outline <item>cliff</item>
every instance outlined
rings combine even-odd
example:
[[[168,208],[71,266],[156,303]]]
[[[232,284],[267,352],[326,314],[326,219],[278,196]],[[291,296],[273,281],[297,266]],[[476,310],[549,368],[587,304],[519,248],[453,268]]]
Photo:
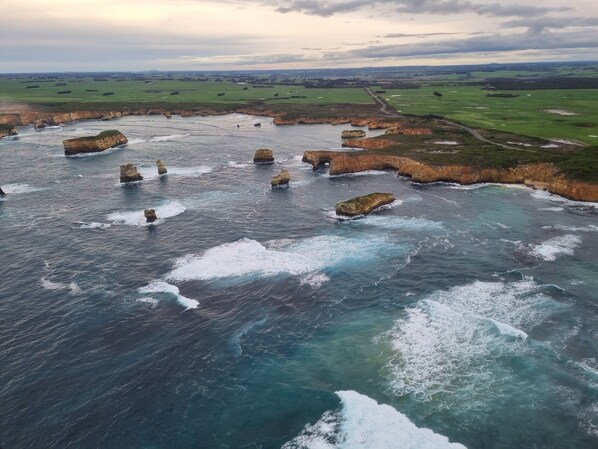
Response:
[[[442,181],[447,182],[456,182],[462,184],[471,184],[488,182],[493,183],[513,183],[524,184],[532,187],[545,189],[551,192],[573,200],[598,202],[598,184],[583,182],[569,179],[559,172],[555,165],[548,163],[527,164],[510,168],[477,168],[461,165],[450,165],[438,166],[422,163],[412,159],[398,156],[361,153],[357,154],[328,151],[305,151],[303,161],[311,164],[315,170],[324,164],[329,162],[329,170],[332,175],[370,170],[395,170],[401,175],[407,176],[416,182],[426,183]]]
[[[81,153],[100,152],[113,147],[125,144],[129,141],[122,133],[116,130],[107,130],[95,136],[93,136],[69,139],[63,141],[65,155],[72,155]]]

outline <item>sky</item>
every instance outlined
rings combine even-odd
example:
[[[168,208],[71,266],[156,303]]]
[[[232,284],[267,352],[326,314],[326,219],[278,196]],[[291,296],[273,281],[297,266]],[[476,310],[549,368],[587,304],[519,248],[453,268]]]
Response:
[[[400,0],[103,0],[30,0],[19,2],[0,0],[0,73],[76,71],[217,70],[285,69],[432,65],[543,61],[598,61],[598,8],[595,0]]]

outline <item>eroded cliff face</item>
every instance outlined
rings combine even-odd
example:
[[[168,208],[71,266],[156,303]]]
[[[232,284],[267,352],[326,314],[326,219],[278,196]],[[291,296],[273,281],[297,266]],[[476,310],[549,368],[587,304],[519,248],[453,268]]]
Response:
[[[4,126],[0,126],[0,138],[9,136],[13,136],[18,134],[17,130],[14,126],[8,125]]]
[[[81,153],[100,152],[113,147],[126,144],[128,140],[123,134],[115,130],[111,130],[109,131],[105,131],[95,136],[86,137],[64,140],[63,143],[65,155],[72,155]]]
[[[598,202],[598,184],[592,184],[568,179],[563,176],[553,164],[545,163],[529,164],[506,169],[482,168],[476,168],[460,165],[454,165],[436,166],[422,163],[408,158],[396,156],[361,153],[347,153],[328,151],[305,151],[302,161],[310,163],[316,169],[324,164],[329,163],[330,174],[352,173],[369,170],[383,170],[392,169],[397,171],[400,175],[409,176],[413,181],[425,183],[443,181],[464,184],[471,184],[487,182],[496,183],[514,183],[525,184],[531,187],[542,188],[554,193],[573,200]]]

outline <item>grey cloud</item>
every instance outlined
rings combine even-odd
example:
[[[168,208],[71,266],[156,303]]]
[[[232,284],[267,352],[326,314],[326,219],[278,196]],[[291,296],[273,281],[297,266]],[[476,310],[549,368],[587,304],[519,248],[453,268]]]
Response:
[[[441,14],[474,13],[481,15],[507,17],[536,17],[550,12],[567,11],[573,9],[568,7],[553,8],[549,7],[540,7],[517,4],[504,5],[500,3],[487,3],[473,2],[469,0],[377,0],[373,1],[365,0],[284,0],[276,3],[276,10],[281,13],[298,12],[306,14],[328,17],[338,13],[354,11],[368,6],[379,5],[386,5],[395,9],[399,12],[418,14],[426,13]]]
[[[580,48],[598,48],[598,33],[576,32],[565,32],[553,33],[545,32],[537,34],[523,33],[511,35],[501,35],[497,34],[473,38],[457,39],[417,44],[385,45],[374,46],[342,52],[329,52],[323,56],[329,59],[376,59],[408,57],[426,57],[438,55],[475,53],[486,52],[503,52],[529,50],[567,49]]]
[[[598,18],[576,17],[539,17],[541,18],[529,19],[521,19],[508,21],[501,24],[502,28],[516,28],[523,27],[528,28],[528,31],[532,33],[539,33],[545,30],[550,29],[554,30],[572,27],[594,27],[598,26]]]
[[[397,33],[393,33],[387,34],[381,37],[388,38],[396,38],[417,37],[426,37],[435,36],[450,35],[454,35],[463,34],[461,33],[453,33],[443,32],[440,32],[436,33],[421,33],[415,34]]]

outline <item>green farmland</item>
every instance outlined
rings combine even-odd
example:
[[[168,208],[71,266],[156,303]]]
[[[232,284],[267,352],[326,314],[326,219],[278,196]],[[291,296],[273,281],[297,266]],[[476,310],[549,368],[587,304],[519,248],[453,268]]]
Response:
[[[542,138],[568,139],[598,146],[598,89],[566,89],[497,91],[485,90],[478,86],[437,86],[414,89],[387,89],[382,97],[399,112],[420,115],[439,115],[473,127],[493,129]],[[438,97],[434,92],[442,94]]]
[[[121,81],[112,79],[96,80],[90,77],[75,77],[71,78],[59,78],[51,81],[22,78],[18,79],[0,78],[0,101],[20,103],[41,107],[65,109],[81,109],[108,106],[161,106],[176,105],[182,107],[189,105],[235,104],[240,105],[258,101],[267,104],[289,103],[310,105],[349,104],[373,104],[373,100],[360,88],[306,88],[302,86],[270,85],[246,85],[237,83],[193,80],[189,81],[156,79],[150,81],[126,79]]]

